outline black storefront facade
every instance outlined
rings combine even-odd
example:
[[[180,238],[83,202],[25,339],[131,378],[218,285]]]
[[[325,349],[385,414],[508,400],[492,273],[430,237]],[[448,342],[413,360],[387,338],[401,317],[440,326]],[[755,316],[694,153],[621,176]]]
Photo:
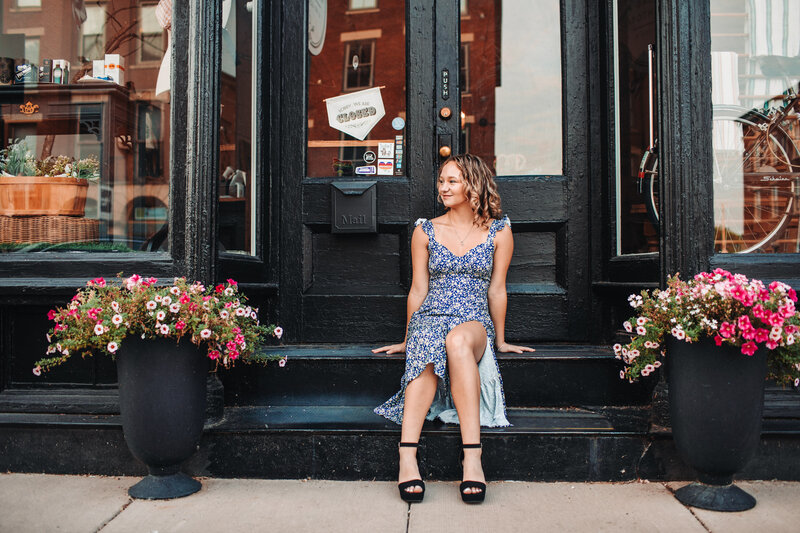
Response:
[[[538,480],[615,480],[689,477],[672,446],[662,385],[623,383],[610,348],[629,313],[627,295],[662,284],[668,275],[720,267],[763,279],[800,284],[800,254],[774,241],[797,239],[797,216],[790,213],[779,235],[750,253],[727,253],[734,231],[719,233],[719,205],[715,205],[712,79],[716,8],[755,13],[754,2],[671,1],[547,1],[555,18],[557,93],[534,93],[544,111],[527,112],[522,88],[505,96],[495,90],[516,83],[502,56],[525,42],[505,21],[517,17],[529,27],[538,21],[523,4],[497,1],[320,1],[174,2],[170,35],[164,34],[159,58],[172,54],[169,102],[159,108],[170,140],[161,144],[162,176],[169,187],[160,204],[139,204],[143,231],[129,219],[125,250],[20,252],[0,254],[0,468],[15,471],[67,473],[140,474],[144,471],[126,450],[118,417],[115,363],[100,357],[71,363],[40,378],[31,374],[32,363],[44,353],[48,309],[67,301],[87,279],[125,272],[168,278],[182,275],[207,282],[235,278],[265,319],[281,325],[287,333],[273,351],[289,355],[286,368],[239,365],[208,382],[212,409],[200,449],[185,469],[196,475],[350,479],[393,478],[398,428],[371,413],[371,407],[393,394],[402,371],[402,358],[371,355],[370,348],[402,339],[410,274],[409,242],[415,219],[440,213],[434,189],[436,171],[447,152],[475,152],[494,164],[504,210],[512,219],[516,246],[509,278],[508,339],[537,347],[535,355],[499,357],[513,427],[485,432],[485,467],[490,478]],[[800,407],[796,391],[769,388],[761,450],[744,477],[799,479]],[[365,140],[327,128],[326,99],[374,86],[382,89],[385,114]],[[422,431],[431,446],[422,455],[431,476],[455,479],[461,471],[447,451],[459,443],[457,428],[433,424]],[[638,191],[636,164],[650,144],[646,134],[651,122],[657,143],[659,177],[649,198]],[[361,194],[372,194],[374,226],[349,228],[336,214]],[[544,117],[517,154],[500,147],[516,138],[510,122],[519,108],[518,122]],[[392,144],[390,173],[356,174],[354,167],[387,145]],[[115,214],[106,222],[98,193],[99,240],[117,241]],[[225,189],[219,183],[227,169],[244,171],[239,190],[228,172]],[[647,199],[656,198],[657,221],[644,209]],[[232,66],[225,59],[231,37],[237,46]],[[36,92],[23,84],[22,105]],[[653,44],[652,64],[647,62],[646,45]],[[534,64],[539,52],[521,51]],[[11,9],[35,9],[10,1]]]

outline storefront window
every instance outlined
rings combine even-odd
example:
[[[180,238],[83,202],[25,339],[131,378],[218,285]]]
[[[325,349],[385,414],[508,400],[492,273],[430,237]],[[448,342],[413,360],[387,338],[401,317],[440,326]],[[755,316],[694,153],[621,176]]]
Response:
[[[252,11],[257,8],[257,2],[225,0],[222,6],[222,46],[220,140],[219,217],[219,245],[222,252],[252,255],[256,254],[254,214],[259,177],[253,173],[253,92],[253,18],[260,15]]]
[[[379,6],[376,2],[351,2],[340,0],[325,2],[309,0],[309,65],[307,175],[311,177],[360,176],[402,176],[407,163],[403,158],[406,111],[405,2],[383,2],[378,9],[362,12],[357,10]]]
[[[557,0],[538,0],[534,1],[506,0],[502,2],[471,0],[469,4],[469,17],[461,20],[461,72],[467,79],[460,81],[469,92],[463,92],[461,101],[462,121],[463,137],[467,142],[461,149],[475,154],[493,163],[498,175],[562,175],[562,83],[560,6]],[[462,15],[466,9],[466,4],[462,4]]]
[[[51,0],[46,10],[34,9],[42,3],[3,0],[0,21],[0,138],[0,249],[4,252],[66,251],[167,251],[170,186],[169,165],[170,141],[170,97],[167,35],[173,13],[163,5],[133,1],[96,3]],[[31,28],[41,32],[32,37]]]
[[[715,252],[723,253],[800,253],[800,235],[798,231],[798,214],[800,210],[800,143],[798,84],[800,77],[800,3],[780,0],[711,0],[711,6],[713,131]]]
[[[616,148],[616,239],[618,255],[657,252],[659,244],[658,233],[658,199],[656,131],[655,96],[653,71],[655,62],[649,47],[656,41],[655,0],[617,0],[614,4],[615,17],[614,40],[615,133],[614,144]]]

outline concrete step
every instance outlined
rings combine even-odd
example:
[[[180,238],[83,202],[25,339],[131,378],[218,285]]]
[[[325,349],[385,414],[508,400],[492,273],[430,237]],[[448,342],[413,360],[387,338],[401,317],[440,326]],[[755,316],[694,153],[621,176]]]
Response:
[[[373,345],[323,345],[317,344],[269,348],[268,353],[287,356],[287,364],[282,369],[272,365],[266,368],[242,365],[220,375],[225,387],[227,405],[378,405],[397,391],[404,368],[405,355],[372,354]],[[499,354],[498,359],[503,379],[507,405],[511,407],[545,407],[645,405],[649,403],[655,380],[631,385],[618,377],[622,364],[615,359],[609,347],[585,345],[535,345],[536,352],[527,354]]]

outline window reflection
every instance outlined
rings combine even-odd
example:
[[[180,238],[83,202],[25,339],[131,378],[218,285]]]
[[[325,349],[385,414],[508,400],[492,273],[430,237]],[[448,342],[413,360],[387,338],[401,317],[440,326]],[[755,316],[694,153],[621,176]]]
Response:
[[[222,7],[222,40],[220,142],[219,215],[218,219],[219,245],[221,250],[228,253],[256,255],[254,217],[256,190],[258,177],[254,175],[252,154],[253,148],[252,124],[253,46],[252,31],[254,14],[246,1],[224,0]]]
[[[771,0],[711,0],[712,68],[712,98],[714,105],[713,133],[715,250],[719,253],[800,253],[800,236],[798,232],[798,204],[800,193],[800,131],[798,125],[798,81],[800,77],[800,3]]]
[[[461,16],[461,55],[460,70],[462,74],[462,130],[471,124],[471,132],[461,134],[469,143],[461,148],[493,162],[498,175],[560,175],[562,170],[560,6],[557,0],[518,1],[470,0],[468,17]],[[467,6],[467,2],[461,3],[462,15],[466,14]]]
[[[309,41],[325,36],[318,47],[309,46],[309,60],[307,172],[308,177],[369,176],[402,176],[408,162],[403,160],[406,109],[405,2],[377,2],[334,0],[327,2],[327,17],[323,20],[320,15],[319,2],[311,0],[309,4]],[[339,102],[330,122],[328,110],[328,101]],[[382,106],[385,113],[381,118],[377,111]],[[319,29],[324,23],[324,32]]]
[[[169,66],[162,67],[172,14],[169,1],[155,2],[122,1],[95,3],[51,0],[44,11],[39,1],[3,0],[0,21],[0,148],[4,153],[0,181],[0,249],[5,252],[52,250],[100,251],[166,251],[169,197],[170,91],[168,82],[157,87],[160,69],[163,79],[169,80]]]

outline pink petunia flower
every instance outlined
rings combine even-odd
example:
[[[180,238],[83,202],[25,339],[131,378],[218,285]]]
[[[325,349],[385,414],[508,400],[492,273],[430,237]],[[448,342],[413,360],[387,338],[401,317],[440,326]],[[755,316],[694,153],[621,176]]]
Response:
[[[754,339],[756,343],[762,343],[767,341],[769,337],[769,331],[763,328],[758,328],[755,333]]]
[[[208,355],[209,358],[213,360],[215,360],[219,358],[220,354],[220,352],[216,350],[209,350]]]
[[[47,316],[49,321],[50,319],[51,321],[55,319],[57,315],[57,313],[55,310],[51,309],[50,311],[49,309]]]
[[[719,329],[719,334],[724,338],[729,338],[735,335],[736,327],[734,324],[726,322],[722,322]]]
[[[234,280],[229,278],[228,280],[227,278],[227,283],[233,286],[236,286],[237,284],[238,283]]]
[[[32,371],[34,375],[39,376],[41,375],[42,371],[41,366],[36,365],[38,366],[34,367]]]
[[[186,327],[186,323],[184,321],[180,320],[176,322],[175,327],[176,330],[182,330]]]
[[[748,342],[743,344],[741,348],[741,352],[746,355],[751,356],[757,351],[757,346],[754,342],[750,341]]]
[[[714,338],[714,340],[717,346],[721,346],[723,342],[723,337],[716,335]]]
[[[283,328],[279,326],[274,329],[274,334],[276,338],[280,339],[282,336],[284,332]]]

